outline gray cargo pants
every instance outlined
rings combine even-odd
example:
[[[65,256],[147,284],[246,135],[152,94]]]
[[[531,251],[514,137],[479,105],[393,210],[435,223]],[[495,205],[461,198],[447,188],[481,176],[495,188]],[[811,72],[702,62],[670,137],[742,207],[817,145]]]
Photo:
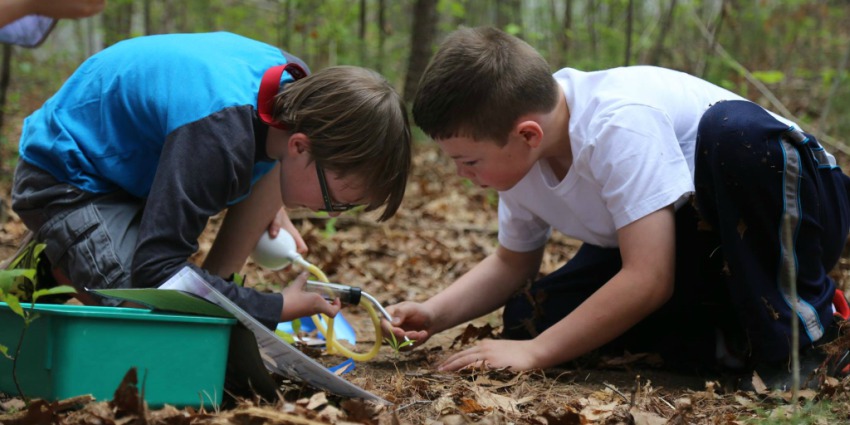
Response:
[[[58,268],[78,289],[131,288],[131,265],[136,244],[144,201],[122,191],[100,194],[85,192],[71,185],[57,181],[52,175],[19,159],[15,172],[12,190],[12,208],[30,230],[34,232],[36,240],[46,244],[44,252],[53,267]],[[96,300],[105,305],[117,305],[120,301],[100,298]]]

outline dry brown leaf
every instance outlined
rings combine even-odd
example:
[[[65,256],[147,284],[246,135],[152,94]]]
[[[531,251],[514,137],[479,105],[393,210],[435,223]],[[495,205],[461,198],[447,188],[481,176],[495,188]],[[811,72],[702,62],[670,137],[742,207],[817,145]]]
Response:
[[[433,404],[433,409],[437,414],[441,416],[457,411],[457,405],[452,398],[446,395],[443,395],[436,400]]]
[[[612,415],[613,411],[621,404],[617,403],[608,403],[606,404],[594,404],[584,407],[580,412],[583,423],[591,423],[598,422]]]
[[[668,420],[654,413],[650,412],[643,411],[633,407],[630,411],[635,425],[664,425],[668,423]]]
[[[456,343],[457,344],[462,347],[470,343],[470,342],[493,337],[493,328],[489,323],[482,326],[478,327],[470,323],[467,325],[462,334],[455,338],[449,349],[454,348]]]
[[[327,394],[324,392],[317,392],[311,396],[305,406],[308,410],[316,410],[328,404]]]
[[[760,377],[756,371],[754,371],[751,379],[753,387],[756,393],[761,394],[767,394],[769,391],[766,385]]]
[[[473,390],[477,400],[480,405],[488,409],[494,409],[507,414],[514,414],[518,413],[518,401],[506,396],[494,393],[480,387],[476,386]]]
[[[114,411],[115,418],[130,417],[138,417],[142,418],[146,417],[145,404],[140,396],[138,386],[137,372],[135,366],[128,370],[115,392],[112,401],[108,402]]]
[[[571,406],[565,406],[562,408],[550,409],[542,413],[542,418],[546,420],[547,425],[581,425],[582,423],[580,412]]]
[[[460,411],[466,414],[481,414],[489,410],[489,409],[485,407],[480,404],[474,399],[462,397],[458,406]]]

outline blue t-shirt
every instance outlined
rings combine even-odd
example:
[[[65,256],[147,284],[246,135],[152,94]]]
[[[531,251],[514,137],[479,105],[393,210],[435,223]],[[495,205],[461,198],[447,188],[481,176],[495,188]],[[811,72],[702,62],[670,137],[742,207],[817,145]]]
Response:
[[[248,195],[253,184],[276,165],[266,154],[267,126],[257,116],[258,93],[263,74],[271,67],[296,61],[306,69],[301,61],[276,47],[237,35],[223,32],[202,34],[174,34],[140,37],[120,42],[87,59],[54,96],[25,120],[20,145],[20,158],[49,173],[58,180],[94,194],[124,191],[145,201],[131,273],[134,287],[156,287],[185,266],[196,268],[212,284],[270,328],[277,324],[283,303],[280,294],[263,294],[233,285],[187,262],[198,249],[198,239],[210,218]],[[292,76],[284,72],[280,84],[292,81]]]
[[[234,107],[256,107],[258,89],[263,73],[271,66],[288,63],[284,53],[276,47],[229,33],[177,34],[141,37],[120,42],[86,60],[55,95],[25,121],[20,144],[20,155],[24,160],[49,172],[59,180],[93,193],[106,193],[120,188],[142,199],[148,195],[164,144],[170,135],[182,127]],[[256,169],[255,178],[272,168],[269,163]],[[210,128],[223,128],[228,123],[210,123]]]

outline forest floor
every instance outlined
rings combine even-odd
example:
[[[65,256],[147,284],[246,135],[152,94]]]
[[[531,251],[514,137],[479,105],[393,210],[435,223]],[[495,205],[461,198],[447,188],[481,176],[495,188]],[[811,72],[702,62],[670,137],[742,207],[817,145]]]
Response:
[[[172,408],[138,410],[117,398],[113,401],[82,398],[54,404],[31,403],[28,409],[17,397],[0,397],[0,423],[127,424],[267,424],[362,423],[395,424],[443,423],[614,424],[639,424],[847,423],[850,419],[850,379],[827,381],[819,391],[802,390],[796,403],[790,393],[763,393],[736,391],[720,377],[667,373],[653,353],[623,353],[621,357],[598,358],[566,367],[520,373],[503,370],[476,370],[457,373],[438,372],[435,367],[442,359],[483,337],[499,336],[501,320],[498,311],[490,315],[439,334],[415,350],[397,352],[385,344],[376,358],[358,364],[342,377],[393,404],[379,405],[340,397],[283,380],[279,400],[271,402],[252,397],[226,395],[224,404],[203,410]],[[333,281],[360,287],[386,305],[405,300],[424,300],[440,291],[494,250],[496,243],[496,193],[476,188],[454,174],[454,166],[431,144],[417,145],[414,170],[401,211],[387,223],[377,225],[372,214],[349,214],[333,219],[295,210],[291,215],[311,249],[305,258],[322,269]],[[268,272],[249,262],[244,269],[249,286],[272,290],[295,277],[296,270]],[[556,234],[547,248],[541,273],[554,271],[575,253],[578,242]],[[369,320],[360,310],[348,308],[342,312],[358,333],[358,349],[367,350],[375,339]],[[0,259],[8,255],[18,243],[25,229],[11,213],[0,228]],[[194,261],[201,261],[222,218],[216,216],[209,224]],[[832,275],[844,286],[850,279],[850,263],[846,255]],[[317,361],[329,365],[340,363],[342,358],[318,354]],[[8,211],[8,195],[2,200]]]

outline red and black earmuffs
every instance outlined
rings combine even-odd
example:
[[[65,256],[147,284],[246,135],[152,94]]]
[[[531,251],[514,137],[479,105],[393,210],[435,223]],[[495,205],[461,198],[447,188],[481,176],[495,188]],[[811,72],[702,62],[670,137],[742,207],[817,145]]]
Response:
[[[280,86],[280,80],[284,71],[289,72],[293,79],[298,80],[308,75],[301,66],[295,63],[287,63],[289,64],[280,65],[269,68],[264,74],[261,81],[257,102],[258,114],[261,120],[268,125],[279,129],[286,130],[286,126],[274,120],[273,115],[273,106],[274,98],[278,93]]]

